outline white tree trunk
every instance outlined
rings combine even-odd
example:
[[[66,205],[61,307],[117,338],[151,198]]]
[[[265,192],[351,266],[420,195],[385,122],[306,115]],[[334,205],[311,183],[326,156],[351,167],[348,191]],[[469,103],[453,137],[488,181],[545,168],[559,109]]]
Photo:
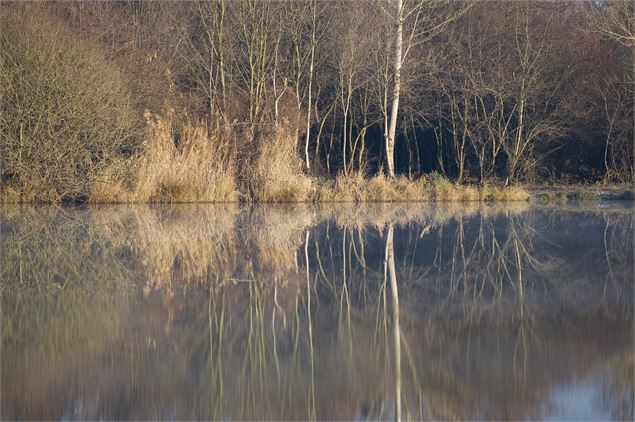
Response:
[[[398,113],[400,90],[400,75],[402,64],[402,50],[403,38],[402,34],[403,20],[403,5],[402,0],[397,0],[396,34],[395,45],[394,78],[392,103],[388,134],[386,141],[386,150],[388,173],[389,177],[394,177],[395,173],[394,162],[394,151],[396,131]]]

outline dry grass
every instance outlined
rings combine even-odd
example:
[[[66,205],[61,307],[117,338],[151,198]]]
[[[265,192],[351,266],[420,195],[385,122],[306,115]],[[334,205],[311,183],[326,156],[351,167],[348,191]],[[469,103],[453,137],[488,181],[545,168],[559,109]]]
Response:
[[[431,196],[428,186],[428,180],[424,177],[415,180],[411,180],[405,177],[397,177],[394,182],[397,190],[401,195],[409,201],[426,201],[430,200]]]
[[[214,153],[199,145],[193,146],[189,152],[179,152],[177,148],[157,141],[157,145],[152,145],[136,165],[138,170],[136,174],[123,176],[126,172],[130,173],[130,164],[121,160],[104,169],[92,186],[89,195],[89,203],[165,202],[237,202],[240,196],[255,202],[304,202],[327,203],[398,202],[449,202],[454,203],[477,202],[526,202],[530,200],[530,193],[520,186],[504,187],[489,184],[482,187],[455,184],[443,178],[423,177],[413,180],[401,176],[392,180],[382,175],[366,178],[360,172],[345,176],[340,174],[333,181],[308,177],[299,169],[293,170],[291,166],[277,165],[277,160],[266,160],[267,153],[263,153],[253,174],[246,177],[249,185],[242,194],[237,191],[234,171],[230,165],[209,166],[208,161]],[[46,196],[46,189],[33,189],[28,192],[15,190],[9,185],[4,185],[0,196],[3,203],[22,202],[37,202],[42,195]],[[129,178],[138,180],[131,189]],[[203,152],[197,155],[194,151]]]
[[[209,135],[207,125],[202,122],[195,124],[182,124],[178,129],[178,145],[175,139],[173,116],[169,112],[166,117],[148,116],[148,124],[144,146],[144,153],[140,160],[137,175],[137,181],[134,191],[134,200],[140,202],[229,202],[236,201],[238,197],[235,181],[235,164],[234,153],[228,141],[219,136]]]
[[[296,141],[288,129],[280,128],[258,139],[253,156],[243,151],[241,161],[245,167],[242,172],[242,196],[237,187],[237,169],[238,159],[232,145],[231,138],[238,135],[228,133],[208,134],[207,125],[203,122],[177,125],[170,111],[164,116],[147,116],[148,123],[141,156],[127,166],[135,168],[133,176],[124,176],[120,166],[107,168],[91,188],[90,201],[94,203],[136,202],[237,202],[241,197],[256,202],[305,202],[310,200],[314,190],[314,180],[303,173],[302,162],[296,153]],[[126,180],[131,178],[137,180],[129,190]]]
[[[459,185],[451,182],[443,177],[437,176],[430,179],[432,186],[433,196],[435,201],[444,202],[460,202],[483,201],[508,202],[519,201],[529,201],[530,197],[529,193],[525,188],[518,186],[499,186],[491,184],[486,184],[480,187],[469,185]]]
[[[48,202],[59,202],[61,198],[58,192],[53,186],[41,179],[33,179],[29,181],[28,185],[20,186],[10,183],[3,182],[0,188],[0,201],[3,203],[25,203]]]
[[[476,187],[468,185],[457,185],[442,177],[435,177],[431,178],[430,182],[432,186],[433,197],[435,201],[446,202],[463,202],[478,201],[480,198],[478,189]]]
[[[328,181],[322,183],[316,190],[314,198],[315,202],[424,202],[428,201],[441,202],[511,201],[529,201],[529,193],[521,187],[498,187],[490,185],[480,188],[469,185],[459,185],[439,176],[430,176],[412,180],[402,176],[391,179],[379,174],[367,180],[361,173],[357,172],[347,176],[341,174],[337,176],[334,182]]]
[[[118,159],[103,169],[97,176],[94,182],[91,184],[89,194],[89,203],[124,203],[133,202],[134,196],[132,184],[135,177],[134,171],[129,160]]]
[[[358,172],[346,177],[342,174],[337,175],[334,181],[323,181],[316,190],[314,198],[315,202],[353,202],[361,200],[365,187],[365,183],[366,181],[361,173]]]
[[[89,203],[122,203],[137,202],[142,203],[167,202],[237,202],[240,196],[236,186],[235,163],[235,154],[230,142],[219,135],[210,135],[205,122],[187,123],[177,123],[172,111],[168,111],[165,116],[147,115],[147,126],[141,154],[134,158],[116,160],[102,170],[90,187],[89,196]]]
[[[305,175],[302,169],[303,164],[296,151],[297,140],[288,128],[278,128],[268,135],[263,136],[257,141],[256,154],[252,159],[250,168],[246,168],[246,177],[250,199],[257,202],[305,202],[309,199],[313,191],[313,179]]]
[[[361,195],[365,201],[387,202],[391,202],[403,200],[407,200],[406,196],[398,189],[399,186],[396,180],[391,180],[382,175],[378,175],[369,179],[365,184],[365,188]],[[404,187],[407,184],[403,184]]]
[[[393,180],[382,175],[377,175],[367,180],[360,171],[347,176],[339,174],[334,181],[323,182],[316,190],[314,198],[315,202],[390,202],[423,201],[429,199],[429,193],[426,188],[426,181],[422,178],[415,180],[411,180],[405,177],[398,177]]]

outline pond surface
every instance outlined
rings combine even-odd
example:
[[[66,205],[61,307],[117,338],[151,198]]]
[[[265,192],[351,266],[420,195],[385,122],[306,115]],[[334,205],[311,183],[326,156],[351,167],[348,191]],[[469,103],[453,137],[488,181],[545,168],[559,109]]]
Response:
[[[634,207],[616,202],[582,206],[395,205],[281,206],[240,207],[227,205],[119,206],[80,208],[38,207],[6,207],[1,210],[2,341],[0,415],[2,419],[321,419],[634,419]]]

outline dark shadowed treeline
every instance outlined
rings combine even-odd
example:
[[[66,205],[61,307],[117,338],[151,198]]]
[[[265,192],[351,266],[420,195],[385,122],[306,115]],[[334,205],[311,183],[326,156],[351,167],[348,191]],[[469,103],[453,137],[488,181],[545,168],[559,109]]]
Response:
[[[553,181],[632,181],[634,172],[633,135],[635,8],[632,2],[391,1],[216,1],[193,2],[51,2],[44,4],[3,3],[0,11],[2,52],[2,183],[4,195],[25,199],[91,198],[98,200],[232,200],[242,196],[257,200],[306,200],[314,196],[316,181],[394,173],[413,179],[434,171],[458,183],[496,181],[507,183]]]

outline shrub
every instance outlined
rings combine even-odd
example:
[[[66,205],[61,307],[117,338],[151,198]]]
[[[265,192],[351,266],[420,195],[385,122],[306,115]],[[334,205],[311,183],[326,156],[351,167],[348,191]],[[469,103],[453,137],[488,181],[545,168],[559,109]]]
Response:
[[[119,71],[91,45],[74,36],[58,21],[35,7],[28,5],[3,6],[0,10],[1,43],[0,60],[0,84],[2,88],[2,115],[0,121],[2,156],[1,188],[15,192],[18,200],[55,200],[85,197],[96,174],[119,155],[130,152],[135,146],[135,117],[126,87]]]

